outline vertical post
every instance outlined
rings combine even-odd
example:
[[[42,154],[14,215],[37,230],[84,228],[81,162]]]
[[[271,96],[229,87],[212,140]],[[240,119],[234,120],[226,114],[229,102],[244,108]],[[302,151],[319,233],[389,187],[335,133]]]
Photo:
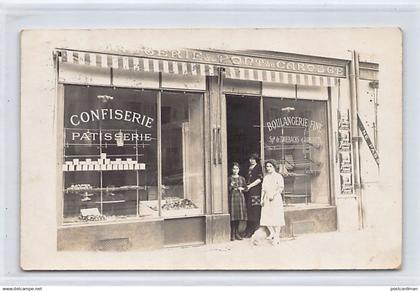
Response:
[[[100,168],[100,186],[99,184],[100,190],[100,212],[102,216],[103,214],[103,176],[102,165]],[[99,154],[100,158],[102,154],[102,129],[100,125],[99,132],[99,142],[100,140],[99,147],[100,156]]]
[[[223,161],[228,161],[223,153],[226,144],[225,142],[227,137],[221,132],[222,128],[226,129],[225,119],[226,115],[226,98],[223,91],[225,72],[225,68],[221,67],[219,69],[218,98],[218,115],[216,122],[217,126],[218,146],[217,144],[218,152],[218,163],[220,179],[222,189],[221,190],[221,194],[220,201],[221,209],[217,212],[222,213],[226,212],[227,206],[227,197],[226,193],[227,189],[227,167],[225,166]]]
[[[59,166],[61,173],[61,180],[59,183],[61,191],[60,196],[57,200],[60,204],[58,208],[56,208],[60,210],[58,221],[60,225],[63,223],[64,217],[64,208],[65,182],[65,178],[66,172],[63,171],[62,167],[65,163],[66,147],[66,132],[64,126],[64,86],[60,85],[57,89],[58,109],[57,111],[58,135],[62,134],[62,140],[63,144],[58,147],[58,160],[60,160],[63,162]]]
[[[361,137],[359,137],[359,131],[357,122],[358,122],[358,99],[359,77],[359,54],[354,50],[355,68],[355,83],[356,89],[355,93],[356,119],[356,127],[357,137],[355,143],[356,151],[357,155],[355,157],[357,161],[357,183],[359,190],[359,204],[360,228],[363,229],[364,227],[364,222],[363,199],[363,192],[361,172],[361,166],[360,147]]]
[[[378,100],[378,88],[379,84],[378,81],[373,81],[371,83],[374,90],[374,106],[375,118],[374,137],[375,147],[378,151],[378,105],[379,107]]]
[[[140,204],[139,197],[139,171],[141,171],[137,169],[136,171],[135,169],[136,175],[136,217],[139,217],[140,213],[139,212],[139,202]],[[136,152],[136,160],[137,164],[139,163],[138,146],[138,139],[136,138],[135,148]],[[135,133],[136,131],[136,136],[138,136],[138,131],[136,128]]]
[[[158,206],[159,212],[158,210],[159,218],[162,214],[161,206],[162,192],[162,163],[161,142],[161,104],[162,90],[159,90],[157,96],[157,179],[157,186],[158,202]]]
[[[264,140],[264,118],[263,97],[261,94],[260,99],[260,153],[261,161],[264,161],[265,159]]]
[[[334,162],[338,164],[338,133],[333,131],[334,126],[333,123],[334,118],[333,117],[333,111],[332,106],[333,108],[332,88],[328,86],[328,91],[327,112],[326,116],[328,121],[326,122],[328,130],[327,131],[328,136],[327,140],[327,144],[329,156],[328,166],[329,172],[329,184],[328,182],[330,193],[328,196],[328,201],[329,205],[335,205],[334,198],[335,183],[334,176],[335,178],[334,171],[334,166],[335,166]],[[337,86],[340,87],[340,80],[338,80]],[[336,143],[336,148],[334,152],[334,143]],[[339,112],[337,108],[337,114]],[[339,87],[338,90],[339,92]]]
[[[358,200],[359,224],[359,229],[363,229],[363,214],[362,195],[360,171],[360,159],[359,146],[358,125],[357,121],[358,107],[358,81],[357,83],[359,66],[358,65],[358,55],[355,51],[351,51],[352,55],[352,60],[350,68],[350,77],[351,99],[351,120],[352,146],[353,150],[352,155],[354,167],[353,176],[354,174],[354,187],[356,196]]]
[[[303,163],[307,164],[305,165],[304,166],[304,171],[303,176],[304,182],[305,188],[304,186],[305,192],[305,204],[307,204],[308,200],[308,165],[311,171],[312,163],[310,159],[310,155],[308,158],[308,150],[306,142],[303,143],[302,144],[302,148],[304,160]],[[306,126],[303,131],[303,137],[306,138],[307,136]]]
[[[59,84],[59,64],[60,52],[55,51],[53,54],[53,58],[55,67],[55,89],[56,97],[54,100],[55,104],[54,109],[54,121],[53,134],[57,135],[57,161],[61,161],[61,163],[57,163],[56,170],[57,173],[62,173],[57,178],[57,189],[60,189],[62,191],[57,191],[61,197],[57,197],[57,214],[58,218],[57,221],[59,225],[63,224],[64,214],[64,207],[65,173],[63,170],[63,166],[65,163],[65,142],[64,113],[64,85]],[[61,145],[58,141],[63,140]]]
[[[211,201],[208,199],[211,195],[211,189],[210,185],[211,181],[211,168],[210,170],[211,164],[211,144],[210,146],[211,134],[210,114],[209,93],[209,85],[210,79],[207,75],[206,80],[207,92],[204,93],[204,144],[205,178],[205,205],[204,214],[211,214]]]

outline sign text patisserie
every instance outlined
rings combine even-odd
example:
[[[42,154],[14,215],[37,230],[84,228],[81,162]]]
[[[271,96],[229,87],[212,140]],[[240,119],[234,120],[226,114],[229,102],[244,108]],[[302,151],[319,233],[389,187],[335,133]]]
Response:
[[[114,143],[135,142],[148,142],[152,141],[152,133],[142,133],[133,131],[115,130],[97,130],[87,129],[85,130],[68,130],[66,133],[66,141],[70,143],[87,143],[91,142]]]

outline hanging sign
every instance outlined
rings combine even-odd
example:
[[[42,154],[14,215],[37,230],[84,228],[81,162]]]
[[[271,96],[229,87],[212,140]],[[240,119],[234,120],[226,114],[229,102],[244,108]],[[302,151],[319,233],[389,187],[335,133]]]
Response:
[[[357,115],[358,119],[358,126],[361,132],[363,137],[367,144],[369,148],[371,153],[377,164],[379,167],[379,156],[375,147],[369,136],[367,131],[365,128],[359,115]]]

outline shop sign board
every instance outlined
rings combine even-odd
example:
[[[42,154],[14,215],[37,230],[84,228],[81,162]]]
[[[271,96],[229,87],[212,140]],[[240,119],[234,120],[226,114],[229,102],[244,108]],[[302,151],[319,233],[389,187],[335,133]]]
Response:
[[[171,50],[143,48],[136,52],[141,57],[176,60],[183,61],[196,62],[237,67],[288,72],[339,77],[346,78],[346,70],[344,64],[325,64],[314,61],[301,61],[276,58],[264,57],[221,52],[183,49],[177,49]]]
[[[379,156],[375,147],[375,146],[370,138],[366,129],[359,115],[357,115],[358,119],[358,126],[361,132],[363,137],[367,144],[371,153],[377,164],[379,167]]]

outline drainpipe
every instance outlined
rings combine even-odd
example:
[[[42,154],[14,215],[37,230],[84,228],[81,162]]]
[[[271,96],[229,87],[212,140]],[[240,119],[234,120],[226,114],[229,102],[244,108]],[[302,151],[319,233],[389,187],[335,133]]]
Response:
[[[361,137],[359,135],[357,115],[358,113],[358,89],[359,67],[359,61],[357,51],[351,51],[352,55],[352,61],[350,65],[350,84],[351,106],[351,116],[352,122],[351,121],[352,130],[352,139],[353,157],[354,171],[353,175],[354,179],[354,188],[356,196],[358,203],[358,207],[359,229],[363,229],[364,225],[363,220],[362,188],[361,179],[360,154],[360,141]]]

